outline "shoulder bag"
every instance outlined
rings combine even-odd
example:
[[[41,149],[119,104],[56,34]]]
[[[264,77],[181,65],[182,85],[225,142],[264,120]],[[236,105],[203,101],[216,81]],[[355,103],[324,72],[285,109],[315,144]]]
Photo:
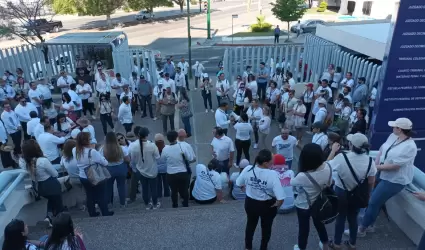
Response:
[[[107,168],[100,165],[92,162],[91,153],[92,149],[90,149],[88,155],[89,162],[89,166],[86,168],[84,170],[86,174],[88,180],[91,184],[95,186],[102,182],[103,182],[111,178],[111,175]]]

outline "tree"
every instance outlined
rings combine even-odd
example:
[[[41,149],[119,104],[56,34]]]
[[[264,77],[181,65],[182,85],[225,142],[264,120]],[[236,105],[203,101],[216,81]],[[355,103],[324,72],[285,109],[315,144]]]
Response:
[[[154,8],[162,6],[170,6],[170,3],[172,6],[172,3],[166,0],[127,0],[128,6],[130,8],[133,10],[138,10],[145,9],[151,13],[152,16],[153,10]]]
[[[42,31],[35,26],[30,24],[35,22],[37,19],[41,19],[40,14],[51,4],[51,0],[34,0],[30,4],[24,0],[16,0],[13,2],[0,2],[0,15],[3,20],[0,24],[0,37],[5,37],[9,38],[14,37],[18,37],[32,46],[36,47],[36,44],[45,42],[45,39],[42,35]],[[41,49],[45,59],[45,63],[49,65],[48,52],[48,47],[45,44]],[[53,17],[53,14],[50,19],[50,21]]]
[[[305,7],[305,1],[303,0],[276,0],[276,3],[269,3],[273,6],[272,8],[272,12],[276,18],[283,22],[287,22],[288,40],[290,39],[290,22],[296,21],[302,18],[304,14],[307,10]]]
[[[108,27],[112,28],[112,25],[111,16],[115,11],[117,9],[121,7],[122,7],[125,2],[125,0],[75,0],[76,2],[76,8],[78,12],[79,13],[85,15],[99,16],[100,15],[106,15],[106,19]]]
[[[184,5],[186,0],[173,0],[171,1],[179,5],[181,13],[182,12],[183,12]]]
[[[53,0],[52,8],[56,14],[74,14],[78,13],[78,11],[76,7],[76,0]]]
[[[308,0],[309,4],[308,2],[309,8],[312,8],[313,4],[313,0]]]

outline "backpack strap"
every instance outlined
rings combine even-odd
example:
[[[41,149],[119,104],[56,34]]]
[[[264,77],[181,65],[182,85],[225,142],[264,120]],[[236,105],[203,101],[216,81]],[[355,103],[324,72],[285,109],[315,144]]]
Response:
[[[311,175],[307,172],[304,173],[313,185],[320,191],[323,189]],[[328,162],[326,162],[326,163],[330,170],[330,173],[328,181],[329,185],[330,185],[332,178],[332,169]]]
[[[351,173],[358,185],[360,184],[360,182],[355,172],[354,171],[352,166],[345,152],[342,152],[342,154],[347,164],[348,168],[349,168]],[[370,165],[369,166],[370,168]]]

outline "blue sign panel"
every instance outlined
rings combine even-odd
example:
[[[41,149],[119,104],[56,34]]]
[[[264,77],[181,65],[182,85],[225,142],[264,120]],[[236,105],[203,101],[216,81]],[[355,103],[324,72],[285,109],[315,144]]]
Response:
[[[422,155],[420,150],[423,140],[425,144],[425,0],[401,0],[399,4],[398,9],[392,17],[391,26],[387,47],[382,66],[380,81],[378,87],[378,92],[375,104],[375,111],[371,121],[371,140],[373,149],[378,149],[386,139],[387,136],[392,132],[392,128],[388,126],[388,121],[392,121],[398,118],[403,117],[409,118],[413,124],[413,129],[418,132],[414,138],[418,146],[418,155],[416,159],[417,164],[421,158],[422,166],[425,167],[425,155]]]

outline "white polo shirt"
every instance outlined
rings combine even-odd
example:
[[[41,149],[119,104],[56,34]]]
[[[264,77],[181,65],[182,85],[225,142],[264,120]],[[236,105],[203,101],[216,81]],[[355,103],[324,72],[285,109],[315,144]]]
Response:
[[[174,174],[182,172],[187,172],[187,170],[182,156],[182,152],[184,154],[186,158],[189,162],[194,160],[191,156],[190,152],[188,148],[185,144],[181,144],[177,143],[176,144],[170,145],[166,145],[162,151],[161,155],[161,159],[164,159],[166,163],[167,167],[167,174]]]
[[[83,86],[79,84],[76,87],[76,92],[79,96],[81,99],[85,100],[89,98],[91,93],[93,92],[91,86],[89,84],[85,83]],[[86,93],[82,93],[82,91],[89,91]]]
[[[220,138],[216,138],[215,136],[210,145],[213,147],[213,150],[216,155],[216,159],[220,161],[224,161],[229,159],[230,157],[230,152],[234,152],[235,151],[233,142],[230,138],[225,135],[224,135]]]
[[[323,133],[318,133],[314,134],[312,139],[312,143],[320,145],[323,151],[325,149],[328,143],[328,136],[322,132]]]
[[[216,95],[219,96],[223,97],[224,96],[229,92],[230,86],[229,82],[226,79],[222,81],[218,80],[216,83]],[[222,93],[218,90],[221,90],[225,93]]]
[[[65,143],[66,139],[65,137],[58,137],[50,133],[46,132],[45,132],[38,136],[37,141],[40,146],[41,150],[42,150],[44,155],[49,161],[53,161],[54,160],[60,156],[60,152],[58,146],[59,145]]]
[[[251,139],[251,134],[253,133],[253,129],[251,124],[249,123],[239,122],[234,125],[234,129],[236,130],[236,139],[246,141]]]
[[[222,190],[220,174],[214,170],[210,171],[206,166],[202,164],[198,164],[196,167],[196,178],[194,186],[192,193],[193,197],[197,200],[203,201],[213,199],[216,195],[216,190]]]
[[[219,108],[215,111],[215,114],[216,126],[224,129],[228,129],[230,122],[230,120],[228,120],[228,116],[227,115],[224,111]]]
[[[42,105],[33,99],[34,98],[36,98],[41,100],[42,98],[41,99],[41,94],[38,89],[32,90],[34,89],[30,89],[28,92],[28,97],[29,97],[32,104],[36,107],[40,107]]]
[[[74,83],[76,83],[74,79],[69,75],[68,75],[65,77],[61,76],[57,81],[57,85],[58,87],[61,86],[65,86],[63,85],[69,86],[65,88],[61,88],[62,93],[68,92],[69,88],[70,85]]]
[[[121,94],[123,91],[122,87],[125,85],[129,85],[128,84],[127,80],[121,77],[121,79],[119,82],[116,78],[112,80],[111,85],[111,87],[120,87],[116,89],[115,90],[115,91],[117,95],[121,95]]]
[[[322,124],[325,120],[327,115],[327,111],[326,108],[322,107],[317,111],[317,112],[315,116],[315,118],[313,122],[313,123],[318,122],[322,122]]]
[[[275,137],[272,142],[272,147],[276,148],[276,153],[279,154],[283,155],[285,158],[285,159],[289,161],[293,159],[293,150],[297,143],[297,139],[293,136],[289,135],[287,139],[285,140],[283,139],[281,135],[279,135]]]
[[[119,106],[118,117],[118,118],[122,125],[123,124],[128,124],[133,122],[133,116],[132,118],[131,107],[129,103],[128,105],[124,103],[123,103]]]
[[[266,98],[269,99],[271,104],[277,104],[278,96],[279,98],[280,93],[279,89],[275,88],[273,91],[270,87],[268,89],[267,87],[266,94]]]

